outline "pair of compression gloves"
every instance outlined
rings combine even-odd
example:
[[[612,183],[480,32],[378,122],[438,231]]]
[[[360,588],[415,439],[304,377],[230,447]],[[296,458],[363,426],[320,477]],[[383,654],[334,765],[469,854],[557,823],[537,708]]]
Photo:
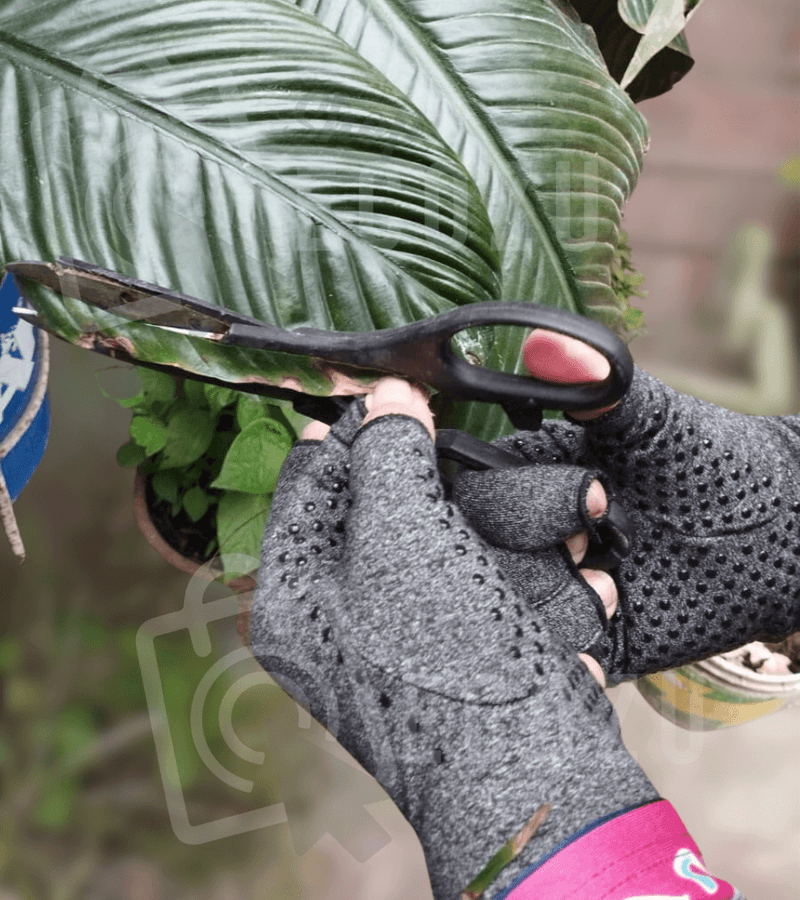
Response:
[[[677,393],[637,368],[631,388],[617,409],[586,425],[546,422],[541,429],[497,442],[531,462],[524,468],[461,473],[451,499],[443,491],[431,436],[417,420],[392,414],[361,425],[366,409],[357,399],[322,442],[301,441],[288,457],[275,492],[251,618],[251,649],[262,664],[380,782],[415,829],[425,853],[435,900],[475,897],[486,889],[514,900],[540,895],[547,878],[576,898],[627,900],[632,883],[629,867],[655,874],[638,896],[672,894],[727,899],[738,896],[730,886],[704,874],[699,852],[623,745],[612,705],[576,655],[582,651],[595,656],[612,682],[679,665],[764,637],[781,638],[800,626],[800,425],[796,417],[745,417]],[[586,515],[586,492],[594,476],[624,505],[636,529],[632,552],[615,573],[620,602],[611,620],[564,550],[563,538],[597,523]],[[632,833],[645,844],[629,846]],[[524,826],[545,819],[535,831]]]

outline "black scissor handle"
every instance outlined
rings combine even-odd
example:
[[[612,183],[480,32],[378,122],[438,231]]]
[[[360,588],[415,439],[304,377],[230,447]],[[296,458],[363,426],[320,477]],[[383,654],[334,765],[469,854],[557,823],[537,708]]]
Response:
[[[223,340],[239,346],[313,356],[331,362],[388,372],[428,385],[456,399],[485,401],[510,406],[548,408],[569,411],[595,408],[613,404],[626,392],[632,378],[633,363],[625,344],[604,326],[573,313],[534,304],[513,302],[488,302],[462,307],[410,325],[373,332],[342,333],[303,328],[289,331],[269,325],[234,322]],[[578,384],[554,384],[530,376],[514,375],[471,365],[457,356],[451,345],[454,336],[468,327],[513,325],[551,330],[581,340],[600,352],[610,363],[610,374],[603,382]]]

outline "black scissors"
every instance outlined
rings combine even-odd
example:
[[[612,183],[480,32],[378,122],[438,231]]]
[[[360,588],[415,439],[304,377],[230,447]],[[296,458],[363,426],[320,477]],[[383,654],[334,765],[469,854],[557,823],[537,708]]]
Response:
[[[5,267],[17,279],[37,282],[56,292],[126,318],[227,345],[309,356],[328,363],[382,372],[428,386],[454,399],[499,403],[518,430],[534,430],[540,427],[543,409],[574,411],[612,405],[630,386],[634,365],[624,342],[600,324],[562,310],[527,303],[505,302],[480,303],[458,308],[414,324],[379,331],[343,333],[310,328],[284,329],[184,294],[75,259],[60,257],[58,262],[19,261]],[[579,339],[601,352],[610,364],[610,374],[603,382],[562,385],[474,366],[460,358],[452,348],[452,337],[467,328],[490,325],[513,325],[550,330]],[[438,431],[436,445],[438,455],[474,469],[484,469],[525,465],[519,457],[453,428]],[[239,389],[288,400],[299,413],[333,425],[352,398],[341,396],[315,396],[284,388],[249,383],[235,386]],[[607,565],[622,558],[629,548],[630,523],[624,520],[624,510],[619,506],[615,524],[611,522],[601,555]],[[17,315],[36,325],[41,325],[34,309],[16,308]],[[96,350],[121,358],[125,353],[97,345]],[[224,382],[180,370],[181,375],[219,383]],[[151,367],[173,372],[172,367],[149,363]],[[148,365],[146,361],[130,358],[136,365]]]

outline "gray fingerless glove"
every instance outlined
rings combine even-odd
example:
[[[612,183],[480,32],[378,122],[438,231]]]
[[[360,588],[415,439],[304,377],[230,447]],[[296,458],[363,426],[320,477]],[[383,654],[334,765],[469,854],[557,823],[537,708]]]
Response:
[[[483,538],[492,545],[499,565],[517,594],[525,598],[544,624],[551,630],[565,636],[571,645],[582,650],[590,647],[595,655],[602,650],[607,655],[611,647],[607,615],[600,597],[582,579],[562,541],[582,529],[593,535],[605,519],[589,517],[586,498],[593,479],[605,481],[600,471],[558,463],[554,454],[548,454],[548,461],[536,466],[508,470],[464,471],[458,477],[453,495],[459,507],[468,514],[470,523]],[[554,570],[550,559],[556,552],[561,555],[572,577],[568,588],[555,591],[546,588]],[[555,540],[560,544],[545,555],[528,551],[550,549]]]
[[[536,463],[546,458],[602,470],[606,488],[623,503],[636,529],[632,552],[616,571],[620,602],[605,639],[590,645],[584,628],[560,631],[578,649],[593,653],[614,682],[721,653],[758,638],[780,639],[800,628],[800,427],[798,417],[760,417],[738,414],[678,393],[636,367],[633,384],[620,406],[595,421],[581,426],[547,421],[539,433],[524,433],[497,442]],[[505,470],[493,496],[483,493],[480,504],[473,502],[474,492],[455,491],[456,500],[475,526],[504,507],[507,495],[515,493],[515,470]],[[502,562],[519,586],[521,561],[505,556]],[[498,544],[506,540],[499,531],[494,531]]]
[[[282,471],[266,533],[251,623],[253,652],[265,668],[341,741],[342,745],[381,783],[416,830],[425,854],[436,900],[455,900],[496,852],[521,829],[543,803],[552,803],[552,812],[515,861],[494,882],[495,890],[506,886],[524,868],[596,818],[656,799],[657,793],[622,744],[613,708],[573,652],[546,629],[508,583],[491,550],[443,495],[434,448],[423,426],[403,416],[385,416],[358,430],[362,411],[353,406],[322,443],[297,445]],[[544,552],[553,571],[542,589],[553,591],[576,580],[559,553],[550,548]]]

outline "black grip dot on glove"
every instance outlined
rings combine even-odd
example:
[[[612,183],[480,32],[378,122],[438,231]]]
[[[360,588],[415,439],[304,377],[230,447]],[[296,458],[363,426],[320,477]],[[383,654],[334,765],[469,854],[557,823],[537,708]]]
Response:
[[[609,632],[610,645],[595,653],[613,682],[714,655],[759,638],[782,638],[800,627],[800,422],[797,417],[762,417],[739,414],[681,394],[636,367],[631,389],[618,407],[595,421],[577,425],[547,422],[539,433],[524,433],[497,443],[522,454],[532,462],[554,452],[577,466],[600,469],[611,491],[627,510],[635,529],[632,551],[616,572],[620,601]],[[514,487],[511,479],[486,502],[494,516]],[[579,649],[594,652],[567,623],[562,635]],[[468,517],[477,522],[483,512],[471,507]],[[506,565],[518,565],[511,556]]]
[[[378,779],[417,832],[424,851],[436,900],[454,900],[503,844],[516,834],[544,802],[552,803],[552,812],[520,856],[492,887],[504,888],[523,868],[594,819],[657,798],[655,790],[623,746],[612,707],[573,651],[517,596],[490,548],[443,493],[432,442],[421,424],[404,416],[383,416],[359,430],[360,412],[355,403],[322,443],[295,447],[280,477],[265,537],[262,564],[251,619],[252,649],[259,661]],[[542,593],[569,592],[579,580],[556,549],[544,549],[539,579]]]

